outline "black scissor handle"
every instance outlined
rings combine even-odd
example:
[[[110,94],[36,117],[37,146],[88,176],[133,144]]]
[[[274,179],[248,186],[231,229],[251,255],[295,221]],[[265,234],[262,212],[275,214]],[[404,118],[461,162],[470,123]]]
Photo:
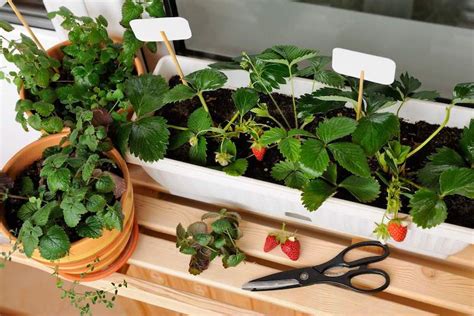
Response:
[[[371,263],[378,262],[384,260],[390,253],[388,246],[377,241],[364,241],[352,245],[346,248],[342,251],[339,254],[329,261],[313,268],[322,273],[328,269],[335,267],[347,267],[349,268],[359,266],[367,265]],[[374,255],[351,261],[346,261],[345,257],[349,252],[355,249],[360,248],[366,247],[368,246],[381,248],[383,251],[383,253],[379,255]]]
[[[341,260],[341,261],[345,263],[347,267],[352,267],[366,265],[384,260],[390,254],[389,247],[385,244],[380,243],[379,241],[364,241],[352,245],[343,250],[338,256]],[[359,248],[368,247],[366,246],[382,248],[383,254],[366,257],[359,259],[351,261],[346,261],[345,257],[349,252],[355,249]]]
[[[390,282],[390,278],[388,274],[384,271],[380,269],[372,268],[367,268],[366,266],[362,266],[356,270],[352,270],[341,276],[343,280],[340,280],[344,286],[361,293],[374,293],[379,292],[385,290],[389,286]],[[375,288],[366,288],[353,283],[353,279],[358,276],[363,275],[379,275],[383,277],[385,281],[383,284]]]

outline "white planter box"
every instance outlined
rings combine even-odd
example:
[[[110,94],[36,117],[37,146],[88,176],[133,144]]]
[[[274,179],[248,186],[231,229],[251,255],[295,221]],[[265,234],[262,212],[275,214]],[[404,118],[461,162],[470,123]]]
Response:
[[[175,195],[236,209],[243,209],[275,218],[287,222],[299,222],[326,230],[368,238],[373,238],[374,222],[380,221],[383,209],[330,197],[316,212],[308,212],[301,203],[299,190],[246,177],[233,177],[219,171],[170,159],[164,159],[154,163],[146,163],[130,155],[126,158],[129,162],[141,165],[150,176]],[[393,243],[394,246],[410,251],[434,257],[444,258],[460,251],[470,244],[474,243],[474,230],[450,224],[442,224],[432,229],[426,230],[419,228],[412,224],[406,239],[403,243]],[[444,104],[415,100],[410,100],[403,108],[400,116],[412,122],[422,120],[432,123],[440,123],[444,116],[445,108]],[[474,115],[474,110],[455,107],[452,111],[449,127],[464,127]],[[246,72],[238,70],[224,71],[229,78],[225,88],[236,88],[248,85],[249,80]],[[186,57],[178,57],[185,74],[204,68],[212,61]],[[177,73],[169,55],[161,59],[153,73],[162,75],[167,80]],[[311,91],[312,81],[298,78],[295,82],[295,91],[297,96]],[[289,85],[281,86],[279,92],[289,94]]]

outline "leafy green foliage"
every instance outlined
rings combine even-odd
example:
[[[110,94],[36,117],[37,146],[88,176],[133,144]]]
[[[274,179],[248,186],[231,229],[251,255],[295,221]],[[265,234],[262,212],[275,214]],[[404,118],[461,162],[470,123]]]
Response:
[[[248,165],[248,161],[245,159],[241,158],[236,160],[227,166],[223,168],[223,171],[227,174],[233,176],[240,176],[244,174],[247,169]]]
[[[398,118],[393,113],[374,113],[359,120],[359,123],[353,135],[353,141],[362,146],[367,155],[373,155],[377,152],[393,137],[399,134],[400,126]]]
[[[465,166],[465,162],[462,157],[455,150],[445,147],[441,148],[437,149],[436,153],[433,154],[428,157],[429,162],[421,169],[418,172],[418,180],[424,185],[430,188],[435,189],[439,186],[439,178],[442,173],[447,170],[460,168]]]
[[[39,244],[39,248],[41,255],[44,259],[51,260],[55,260],[64,257],[67,253],[70,247],[70,243],[69,238],[64,229],[57,225],[54,225],[49,228],[44,235],[40,240]]]
[[[185,79],[188,83],[196,92],[196,93],[200,93],[206,91],[211,91],[216,90],[220,88],[225,84],[227,80],[227,76],[221,72],[214,69],[208,68],[206,69],[198,70],[186,76]]]
[[[354,120],[349,118],[343,117],[335,117],[324,121],[319,124],[316,130],[317,136],[326,144],[328,144],[335,140],[339,139],[352,134],[356,129],[358,123]]]
[[[309,139],[302,144],[301,151],[301,162],[306,166],[317,172],[323,173],[329,165],[330,159],[326,148],[324,143],[319,140]]]
[[[355,144],[346,142],[339,143],[332,143],[327,146],[338,164],[350,172],[356,175],[363,177],[370,177],[370,169],[368,165],[367,159],[361,147]]]
[[[370,177],[366,178],[352,175],[342,181],[339,186],[347,190],[361,202],[368,202],[372,201],[377,198],[380,193],[380,185],[375,179]]]
[[[310,182],[303,188],[303,192],[301,196],[303,205],[310,211],[314,211],[318,209],[326,199],[333,195],[336,191],[337,187],[331,185],[321,179],[315,179]]]
[[[474,85],[473,81],[468,83],[462,83],[455,86],[453,93],[453,99],[452,103],[454,104],[463,103],[474,103]]]
[[[395,90],[398,94],[398,100],[404,100],[409,97],[417,99],[432,100],[439,97],[439,93],[435,91],[417,91],[421,87],[421,83],[419,80],[405,72],[400,75],[400,79],[395,81],[390,87]]]
[[[309,59],[309,66],[298,71],[297,75],[305,77],[312,77],[314,80],[333,87],[342,88],[344,85],[345,78],[339,74],[331,70],[325,69],[330,62],[331,58],[327,56],[317,56]]]
[[[238,88],[232,95],[232,97],[233,101],[241,116],[243,116],[258,104],[259,98],[258,94],[254,89],[248,88]]]
[[[440,181],[440,191],[443,196],[456,194],[464,196],[469,198],[474,199],[474,169],[470,168],[458,168],[444,171],[440,176],[439,183]]]
[[[447,216],[447,207],[444,201],[440,198],[436,192],[426,189],[421,189],[416,192],[410,200],[410,214],[413,218],[413,222],[422,227],[423,228],[430,228],[440,224],[446,220]]]
[[[178,84],[180,85],[177,85],[171,89],[165,94],[163,98],[163,102],[166,104],[171,103],[182,101],[190,99],[196,96],[196,91],[192,88],[183,84]]]
[[[310,180],[315,178],[320,175],[320,174],[304,166],[297,162],[286,161],[282,161],[274,165],[271,173],[273,178],[280,181],[284,182],[286,186],[293,188],[300,189],[304,187]]]
[[[145,74],[138,77],[131,77],[125,84],[125,94],[129,99],[137,116],[141,117],[145,115],[158,110],[165,105],[163,98],[168,89],[168,85],[163,77],[149,74]]]
[[[474,119],[471,119],[469,126],[464,128],[459,144],[459,146],[462,152],[464,157],[466,158],[467,162],[471,163],[471,165],[474,165]]]
[[[130,152],[145,161],[155,161],[164,157],[169,141],[169,132],[166,121],[163,117],[156,116],[154,117],[147,117],[141,118],[131,124],[131,128],[129,136],[129,140]]]
[[[213,212],[207,213],[202,216],[201,221],[193,223],[186,230],[180,223],[176,229],[177,240],[176,245],[182,254],[191,255],[189,267],[189,273],[196,275],[201,273],[207,269],[211,261],[218,257],[222,257],[222,263],[225,268],[236,266],[245,260],[246,256],[236,245],[236,241],[242,237],[242,233],[239,227],[240,217],[238,213],[229,211],[222,209],[218,212]],[[212,219],[209,225],[204,221]]]

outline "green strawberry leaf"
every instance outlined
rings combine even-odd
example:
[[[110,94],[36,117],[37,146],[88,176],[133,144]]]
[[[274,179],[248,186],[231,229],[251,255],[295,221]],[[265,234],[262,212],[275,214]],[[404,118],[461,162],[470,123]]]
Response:
[[[191,162],[201,165],[205,165],[207,161],[207,141],[205,137],[203,136],[199,136],[198,139],[197,144],[191,147],[189,151],[189,155]]]
[[[196,96],[196,92],[190,87],[183,84],[179,84],[171,89],[164,95],[163,99],[163,103],[165,104],[178,102],[186,100],[191,99],[195,96]]]
[[[103,226],[101,220],[97,215],[92,215],[94,216],[90,216],[85,220],[86,221],[81,223],[76,227],[76,231],[79,236],[85,238],[91,238],[96,239],[102,236],[102,232]]]
[[[280,141],[284,138],[287,137],[287,132],[285,129],[281,128],[271,128],[263,133],[263,134],[260,138],[262,145],[267,146]]]
[[[353,141],[362,146],[368,156],[372,156],[378,151],[393,137],[400,133],[400,127],[399,120],[393,113],[377,113],[361,118],[357,127],[353,135]]]
[[[459,144],[460,144],[460,148],[464,156],[471,165],[474,165],[474,117],[470,122],[469,126],[464,128],[463,131]]]
[[[253,108],[257,105],[259,98],[258,92],[253,89],[249,88],[239,88],[233,92],[232,97],[234,103],[241,116],[243,116]]]
[[[264,93],[269,93],[274,89],[278,89],[280,85],[286,83],[285,77],[289,76],[288,69],[286,65],[271,63],[264,61],[260,59],[256,59],[254,63],[255,68],[252,68],[250,74],[251,86],[259,92]]]
[[[454,104],[463,103],[474,103],[474,82],[471,82],[467,83],[462,83],[455,86],[453,93],[453,99],[452,103]]]
[[[284,181],[285,185],[292,188],[300,189],[308,183],[310,179],[314,178],[319,175],[308,172],[296,162],[286,161],[281,161],[274,165],[272,169],[271,174],[273,178],[280,181]]]
[[[236,160],[227,166],[223,168],[223,171],[227,174],[233,176],[240,176],[244,174],[247,169],[248,165],[248,161],[246,159],[242,158]]]
[[[324,143],[319,140],[309,139],[304,142],[301,148],[300,156],[300,160],[305,166],[314,170],[317,172],[322,173],[326,170],[329,164],[329,156],[325,147]]]
[[[70,242],[68,237],[66,233],[60,226],[54,225],[47,230],[46,234],[42,236],[40,240],[39,247],[40,253],[43,258],[47,260],[56,260],[61,258],[66,255],[70,248]]]
[[[344,188],[347,190],[355,197],[362,202],[370,202],[374,200],[379,196],[380,192],[380,184],[373,177],[365,178],[357,176],[352,175],[342,181],[338,186]]]
[[[7,21],[1,20],[0,21],[0,28],[7,32],[12,32],[10,31],[14,30],[13,26],[9,23]]]
[[[138,117],[141,117],[145,115],[158,110],[166,104],[163,100],[164,95],[168,90],[168,85],[164,78],[161,76],[149,74],[145,74],[137,77],[132,77],[125,82],[125,93],[130,101],[134,110]]]
[[[315,50],[302,48],[296,46],[290,45],[276,45],[271,48],[272,51],[278,54],[282,58],[287,61],[290,66],[309,59],[313,58],[317,56],[317,52]]]
[[[198,92],[211,91],[216,90],[224,86],[227,80],[227,76],[221,72],[217,70],[209,68],[196,71],[190,74],[185,77],[186,81]]]
[[[301,141],[296,138],[289,137],[282,139],[278,144],[278,148],[283,156],[289,160],[292,161],[296,161],[298,160],[300,155]]]
[[[363,177],[369,177],[371,172],[368,164],[367,159],[362,148],[358,145],[351,143],[343,142],[339,143],[332,143],[327,146],[338,164],[348,171],[356,175]]]
[[[316,129],[316,133],[323,142],[327,144],[333,141],[344,137],[350,135],[355,131],[357,126],[357,122],[351,118],[343,117],[332,117],[334,118],[327,119],[320,123]]]
[[[440,176],[439,180],[440,184],[440,189],[442,196],[453,195],[461,195],[474,200],[474,169],[470,168],[459,168],[457,169],[452,169],[444,171]]]
[[[434,100],[440,96],[438,92],[436,91],[418,91],[420,92],[416,92],[411,95],[411,98],[423,100]]]
[[[132,123],[129,139],[130,152],[144,161],[156,161],[163,158],[168,146],[169,138],[169,132],[166,121],[163,117],[157,116],[146,117]]]
[[[212,121],[210,115],[206,112],[204,108],[200,107],[192,113],[191,114],[188,118],[188,120],[187,124],[189,129],[195,133],[198,133],[205,130],[209,129],[212,125]]]
[[[425,228],[430,228],[438,225],[444,222],[447,217],[447,207],[444,201],[439,197],[437,193],[428,189],[420,189],[412,196],[410,200],[409,205],[411,209],[410,214],[414,223],[418,226]]]
[[[436,153],[429,156],[428,157],[429,162],[421,169],[417,173],[418,180],[425,186],[433,189],[437,189],[439,185],[439,178],[442,173],[447,170],[459,168],[465,166],[465,163],[463,159],[457,152],[452,149],[446,147],[442,147],[437,149]]]
[[[317,90],[310,94],[306,94],[300,97],[298,101],[297,108],[298,113],[305,117],[312,114],[324,114],[332,110],[338,109],[344,107],[346,101],[325,101],[318,98],[322,96],[334,95],[339,94],[341,90],[333,88],[322,88]]]
[[[316,179],[309,182],[304,188],[301,196],[303,205],[310,211],[314,211],[318,209],[323,203],[326,200],[336,192],[336,187],[328,184],[328,183],[321,179]]]

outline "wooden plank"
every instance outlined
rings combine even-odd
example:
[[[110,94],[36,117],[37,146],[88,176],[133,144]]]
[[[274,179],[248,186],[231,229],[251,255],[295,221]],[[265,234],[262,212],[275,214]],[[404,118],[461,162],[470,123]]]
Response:
[[[127,288],[121,288],[118,295],[143,302],[152,305],[186,314],[216,315],[262,315],[262,314],[219,302],[197,295],[176,290],[132,277],[119,273],[115,273],[107,278],[91,282],[82,282],[83,285],[93,288],[111,291],[111,282],[119,283],[125,280],[128,284]],[[36,261],[26,258],[23,254],[15,253],[12,257],[12,261],[16,262],[51,273],[52,269],[42,265]],[[0,251],[8,250],[8,245],[0,245]],[[145,246],[141,240],[142,246]]]
[[[460,252],[449,257],[447,260],[448,261],[458,265],[460,265],[470,270],[474,270],[474,245],[470,245]]]
[[[385,292],[415,300],[465,313],[474,313],[474,280],[468,277],[451,273],[440,269],[411,262],[396,258],[391,257],[373,266],[386,270],[391,276],[391,285]],[[268,253],[262,251],[263,243],[267,233],[272,229],[262,224],[246,221],[243,213],[244,219],[241,226],[245,236],[239,241],[239,246],[249,255],[293,267],[300,267],[313,265],[328,260],[347,246],[315,238],[311,235],[299,234],[299,238],[302,245],[302,251],[300,259],[296,262],[291,261],[279,251],[275,251]],[[204,210],[188,205],[179,204],[167,199],[158,199],[136,194],[135,199],[139,224],[148,228],[168,234],[175,234],[175,226],[180,222],[185,226],[199,219],[204,212],[212,210]]]
[[[256,300],[251,298],[208,286],[195,282],[157,272],[131,265],[126,274],[132,276],[158,284],[173,288],[178,290],[190,292],[194,294],[207,297],[225,303],[262,313],[265,315],[292,316],[305,316],[308,314],[299,313],[287,308]]]
[[[128,263],[140,267],[200,283],[210,286],[289,308],[302,312],[312,314],[329,314],[374,315],[380,314],[389,315],[405,315],[432,314],[428,312],[372,296],[360,294],[347,290],[328,285],[321,285],[310,287],[298,288],[284,291],[252,292],[241,290],[241,285],[251,279],[278,272],[278,270],[254,263],[248,262],[231,269],[225,269],[218,263],[213,263],[202,275],[194,276],[187,272],[189,257],[182,254],[176,249],[174,242],[169,241],[140,234],[140,239],[137,248]]]

